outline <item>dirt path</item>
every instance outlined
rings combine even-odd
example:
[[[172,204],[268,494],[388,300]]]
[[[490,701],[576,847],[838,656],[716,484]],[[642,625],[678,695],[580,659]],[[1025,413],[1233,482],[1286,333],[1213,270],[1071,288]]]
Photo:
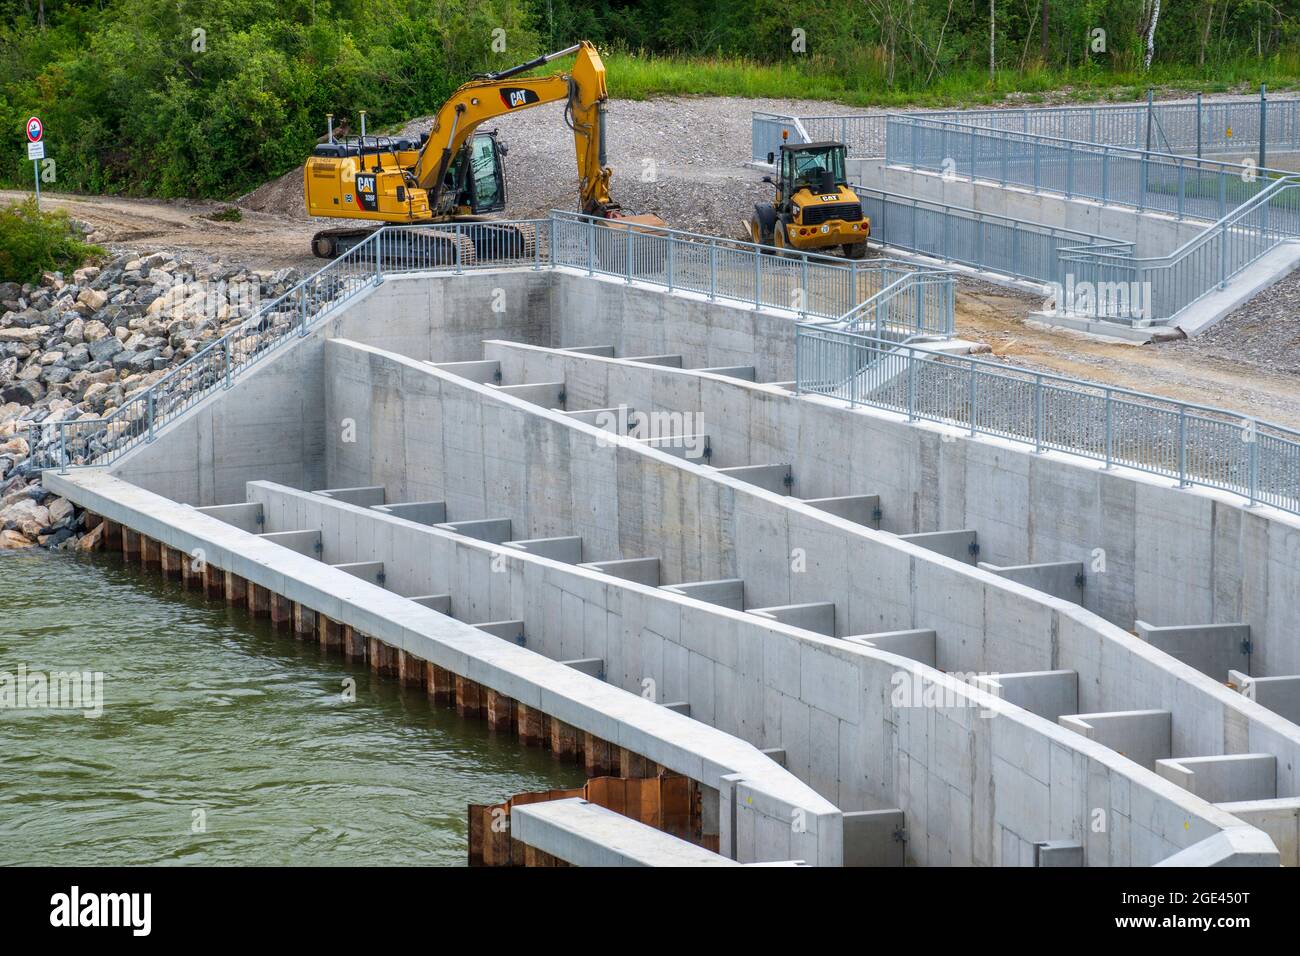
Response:
[[[956,327],[961,336],[989,344],[994,356],[1011,364],[1072,377],[1081,378],[1200,404],[1221,407],[1300,429],[1300,376],[1266,371],[1241,362],[1159,346],[1108,342],[1066,331],[1052,331],[1024,323],[1023,317],[1040,302],[1033,297],[980,283],[963,283],[956,302]]]
[[[123,248],[150,252],[162,251],[193,259],[248,264],[265,270],[292,267],[315,269],[322,264],[310,255],[309,240],[318,227],[313,222],[243,210],[241,222],[218,222],[207,217],[229,205],[197,201],[165,201],[42,193],[42,207],[66,209],[70,215],[91,225],[98,234],[96,241],[109,248]],[[14,191],[0,191],[0,203],[22,199],[31,194]]]

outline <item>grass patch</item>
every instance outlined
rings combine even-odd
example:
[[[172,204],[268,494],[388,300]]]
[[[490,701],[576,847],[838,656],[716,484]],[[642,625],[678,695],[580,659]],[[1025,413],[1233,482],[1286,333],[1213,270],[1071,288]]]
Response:
[[[237,206],[228,206],[209,214],[208,219],[219,222],[238,222],[242,221],[242,212]]]
[[[854,106],[901,107],[907,106],[972,107],[1004,102],[1010,98],[1027,103],[1141,99],[1149,86],[1166,93],[1216,93],[1257,91],[1261,82],[1278,91],[1300,87],[1300,53],[1284,54],[1265,60],[1250,58],[1204,67],[1173,65],[1153,68],[1149,73],[1107,70],[1097,66],[1055,70],[1032,65],[1023,70],[1002,70],[991,83],[986,70],[963,68],[945,70],[927,81],[901,81],[890,87],[879,61],[865,54],[858,63],[840,64],[813,57],[781,63],[763,63],[736,57],[688,58],[616,51],[602,56],[608,70],[608,86],[616,98],[637,99],[663,95],[710,95],[832,101]]]
[[[65,211],[45,212],[38,210],[34,197],[22,202],[10,204],[0,208],[0,282],[37,282],[44,271],[56,270],[66,272],[80,267],[87,259],[104,255],[104,249],[84,242]]]

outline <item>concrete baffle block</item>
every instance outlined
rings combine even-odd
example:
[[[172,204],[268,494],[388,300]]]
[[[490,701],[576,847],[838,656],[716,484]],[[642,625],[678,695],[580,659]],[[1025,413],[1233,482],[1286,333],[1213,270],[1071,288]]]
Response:
[[[1277,761],[1274,755],[1257,753],[1175,758],[1158,760],[1155,766],[1156,773],[1211,803],[1269,800],[1277,797]]]
[[[847,811],[843,815],[844,867],[901,867],[905,865],[906,848],[903,811],[899,809],[884,809],[869,811]]]
[[[1149,769],[1154,769],[1156,761],[1170,757],[1172,745],[1172,712],[1165,710],[1138,710],[1129,711],[1068,715],[1058,717],[1058,724],[1112,749]]]

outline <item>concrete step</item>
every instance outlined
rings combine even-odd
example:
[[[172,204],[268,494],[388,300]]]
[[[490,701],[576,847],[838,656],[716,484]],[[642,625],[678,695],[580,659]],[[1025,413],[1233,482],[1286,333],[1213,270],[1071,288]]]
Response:
[[[319,559],[322,552],[321,533],[317,530],[297,530],[293,531],[272,532],[259,535],[263,539],[280,545],[300,554],[310,557]]]
[[[937,667],[937,633],[932,629],[910,629],[896,631],[847,636],[845,640],[914,660],[932,667]]]
[[[385,581],[384,568],[384,561],[364,561],[362,562],[352,562],[329,565],[334,568],[348,573],[368,582],[382,587]]]
[[[1172,716],[1169,710],[1136,710],[1085,714],[1063,715],[1058,718],[1058,724],[1112,749],[1149,769],[1154,769],[1156,762],[1170,757],[1172,746]]]
[[[495,360],[479,360],[475,361],[454,362],[446,363],[428,362],[432,367],[458,376],[480,384],[499,384],[502,380],[500,362]]]
[[[532,554],[569,564],[579,564],[582,558],[582,538],[578,536],[553,537],[510,541],[502,543],[507,547],[515,548]]]
[[[1021,708],[1051,721],[1055,721],[1063,715],[1075,715],[1078,709],[1078,674],[1072,670],[1042,671],[1010,673],[978,676],[973,680],[973,684]]]
[[[625,361],[644,363],[679,368],[683,368],[683,356],[679,354],[662,354],[658,355],[651,355],[633,356],[625,357]]]
[[[411,596],[409,600],[445,615],[451,615],[451,594],[436,594],[432,595]]]
[[[445,501],[419,501],[377,505],[371,505],[372,510],[421,524],[431,526],[447,523],[447,510]]]
[[[790,463],[767,464],[738,466],[716,469],[718,473],[728,476],[782,495],[790,495],[793,485],[793,477]]]
[[[559,662],[562,664],[601,680],[605,680],[605,669],[604,660],[600,658],[581,658]]]
[[[215,518],[249,533],[259,533],[264,525],[263,509],[261,503],[237,503],[194,508],[195,511]]]
[[[564,415],[575,420],[621,434],[626,434],[632,431],[635,425],[635,411],[632,407],[624,405],[608,408],[566,411]]]
[[[713,452],[709,435],[694,434],[686,435],[665,436],[650,438],[634,438],[634,440],[648,447],[652,447],[685,460],[705,464],[711,459]]]
[[[879,529],[882,515],[879,495],[850,495],[843,496],[803,499],[804,503],[819,509],[865,526]]]
[[[1137,619],[1134,624],[1138,637],[1218,681],[1223,681],[1230,670],[1237,670],[1246,674],[1250,674],[1250,626],[1246,623],[1158,626]]]
[[[1011,566],[999,566],[980,561],[977,566],[1005,578],[1046,593],[1058,598],[1082,605],[1086,578],[1083,562],[1054,562],[1027,564]]]
[[[1229,686],[1293,723],[1300,724],[1300,675],[1284,675],[1260,677],[1252,677],[1235,670],[1230,670],[1228,678]]]
[[[385,490],[383,486],[358,486],[360,487],[325,489],[317,490],[312,493],[361,507],[368,507],[385,504],[386,500]]]
[[[833,602],[813,602],[749,609],[748,613],[768,618],[787,625],[798,627],[831,637],[835,636],[835,606]]]
[[[722,367],[707,367],[694,369],[690,371],[713,374],[752,382],[756,382],[756,370],[754,366],[724,366]]]
[[[661,582],[660,558],[645,558],[622,559],[600,562],[584,563],[579,566],[652,587],[659,587]]]
[[[1277,798],[1277,758],[1271,754],[1240,754],[1173,758],[1157,760],[1154,768],[1157,774],[1212,803],[1270,800]]]
[[[662,586],[663,590],[695,599],[740,611],[744,611],[744,583],[742,579],[719,579],[710,581],[689,582]]]
[[[508,620],[478,623],[473,626],[487,633],[522,646],[526,644],[525,627],[525,622],[521,620]]]
[[[965,529],[961,530],[928,532],[899,535],[900,540],[906,541],[964,563],[975,565],[978,554],[977,534],[975,530]]]
[[[500,392],[547,409],[564,409],[566,400],[565,382],[555,381],[524,384],[495,386]]]
[[[498,518],[496,519],[479,519],[446,523],[436,526],[464,536],[500,545],[513,537],[512,521],[508,518]]]

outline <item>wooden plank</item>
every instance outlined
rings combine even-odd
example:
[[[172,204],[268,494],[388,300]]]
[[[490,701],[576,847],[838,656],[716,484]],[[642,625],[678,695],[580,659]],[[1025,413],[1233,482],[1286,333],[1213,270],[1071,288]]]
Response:
[[[342,629],[342,647],[345,658],[350,662],[364,663],[368,660],[370,638],[358,632],[350,625],[344,625]]]
[[[554,755],[563,761],[577,761],[581,754],[581,734],[573,727],[553,717],[550,721],[551,731],[551,749]]]
[[[315,611],[294,601],[293,606],[293,629],[295,637],[300,640],[316,640],[317,624],[317,615]]]
[[[140,540],[141,550],[141,566],[148,570],[158,570],[161,565],[161,544],[157,541],[141,534]]]
[[[116,551],[121,550],[122,546],[122,533],[123,529],[121,524],[115,521],[105,519],[104,546],[105,550]]]
[[[487,691],[486,709],[490,731],[509,732],[513,730],[515,718],[515,700],[490,688]]]
[[[225,586],[225,572],[208,561],[203,564],[203,589],[205,596],[210,600],[224,600]]]
[[[224,571],[223,576],[223,586],[226,603],[233,607],[241,607],[249,604],[249,593],[252,587],[252,583],[230,571]]]
[[[398,673],[398,679],[405,686],[424,689],[426,685],[427,675],[426,661],[403,650],[396,649]]]
[[[339,623],[322,614],[317,614],[318,624],[318,642],[321,648],[328,651],[342,651],[342,629]]]
[[[451,672],[430,662],[426,662],[426,690],[435,705],[449,706],[455,703],[455,677]]]
[[[256,618],[268,618],[270,614],[270,602],[271,594],[268,588],[249,581],[247,589],[247,604],[250,614]]]
[[[279,631],[287,631],[293,628],[294,603],[281,594],[272,592],[270,596],[270,618],[273,626]]]
[[[483,717],[483,697],[481,685],[460,675],[456,675],[455,681],[456,695],[456,710],[459,715],[469,717]]]

